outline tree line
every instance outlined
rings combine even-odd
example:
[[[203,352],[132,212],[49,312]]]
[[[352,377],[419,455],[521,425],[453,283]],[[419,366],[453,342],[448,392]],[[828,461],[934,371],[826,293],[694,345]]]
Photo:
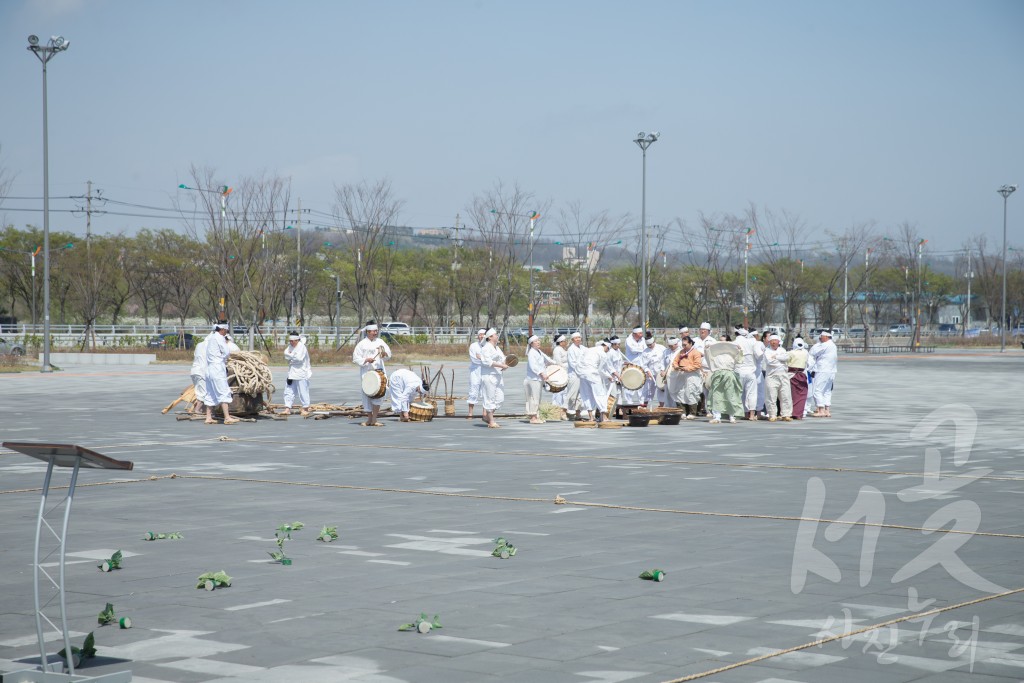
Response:
[[[647,264],[649,325],[660,328],[711,319],[716,325],[781,323],[791,330],[811,321],[830,326],[846,319],[872,328],[913,318],[919,306],[923,323],[934,320],[939,307],[958,301],[966,319],[967,255],[971,254],[973,320],[998,321],[1001,298],[1001,255],[980,237],[965,242],[962,251],[940,260],[930,253],[916,226],[906,223],[884,229],[865,222],[833,232],[810,226],[794,213],[750,205],[743,213],[700,215],[696,226],[677,219],[666,225],[648,226],[648,249],[643,254],[640,228],[633,216],[586,210],[578,201],[557,207],[516,185],[498,184],[474,196],[460,214],[461,224],[441,230],[434,240],[417,240],[398,224],[403,204],[387,179],[337,186],[331,214],[314,220],[292,200],[290,181],[276,175],[246,177],[227,196],[215,191],[182,192],[178,201],[185,228],[142,227],[133,235],[97,235],[85,240],[65,231],[51,230],[51,319],[59,323],[114,324],[127,315],[163,325],[199,318],[249,325],[274,320],[296,325],[315,316],[333,326],[347,320],[401,320],[413,325],[506,328],[533,306],[537,325],[577,327],[587,322],[626,328],[638,323],[641,271]],[[0,235],[0,311],[27,320],[42,320],[42,262],[39,254],[33,279],[30,268],[31,253],[43,242],[41,229],[6,227]],[[1024,305],[1024,261],[1016,250],[1009,266],[1007,308],[1011,325],[1018,325]],[[221,188],[214,169],[192,167],[190,187]],[[540,214],[543,240],[531,232],[531,217]]]

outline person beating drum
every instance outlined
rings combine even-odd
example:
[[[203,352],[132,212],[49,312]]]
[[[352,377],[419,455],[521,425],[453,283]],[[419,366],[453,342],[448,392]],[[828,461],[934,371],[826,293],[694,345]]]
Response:
[[[540,348],[540,338],[534,334],[528,340],[527,363],[527,370],[524,385],[526,397],[526,412],[529,417],[529,424],[540,424],[544,423],[539,414],[542,384],[548,378],[547,365],[553,365],[558,366],[556,362],[544,353]]]
[[[385,371],[384,360],[392,356],[391,350],[387,344],[379,338],[379,328],[375,321],[370,320],[365,324],[363,330],[367,334],[356,346],[353,352],[353,363],[360,367],[360,381],[367,372]],[[377,421],[383,397],[371,398],[361,391],[363,409],[369,413],[368,420],[360,424],[363,426],[384,426]]]

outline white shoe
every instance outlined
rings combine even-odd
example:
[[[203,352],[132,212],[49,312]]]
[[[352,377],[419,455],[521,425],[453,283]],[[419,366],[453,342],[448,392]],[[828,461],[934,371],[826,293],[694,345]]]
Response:
[[[718,419],[711,419],[710,421],[709,419],[709,424],[720,424],[722,420]]]
[[[735,424],[736,422],[736,418],[732,416],[730,416],[729,421],[730,424]]]

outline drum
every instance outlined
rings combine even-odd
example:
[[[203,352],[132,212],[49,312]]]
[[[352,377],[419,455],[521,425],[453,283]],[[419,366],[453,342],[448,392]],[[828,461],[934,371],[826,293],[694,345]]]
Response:
[[[386,394],[388,385],[388,378],[383,370],[372,370],[363,374],[361,378],[361,387],[364,394],[371,399],[381,398]]]
[[[409,415],[411,421],[424,422],[428,422],[432,420],[436,413],[436,406],[432,404],[414,402],[410,404]]]
[[[515,367],[519,362],[519,357],[515,354],[508,354],[505,358],[505,364],[510,368]]]
[[[667,381],[667,373],[660,372],[655,375],[655,384],[658,389],[664,389],[666,385]]]
[[[629,390],[638,390],[643,387],[646,381],[646,374],[640,366],[630,363],[625,363],[620,374],[620,381],[623,387]]]
[[[548,389],[551,393],[558,393],[562,391],[567,387],[568,381],[568,374],[566,369],[556,365],[551,371],[546,381]]]

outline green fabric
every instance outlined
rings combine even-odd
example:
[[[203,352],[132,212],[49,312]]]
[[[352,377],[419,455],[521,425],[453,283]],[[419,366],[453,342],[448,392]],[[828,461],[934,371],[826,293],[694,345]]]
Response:
[[[716,412],[733,416],[740,416],[744,414],[742,399],[742,388],[738,377],[734,371],[723,369],[712,373],[710,380],[709,395],[710,407]]]

